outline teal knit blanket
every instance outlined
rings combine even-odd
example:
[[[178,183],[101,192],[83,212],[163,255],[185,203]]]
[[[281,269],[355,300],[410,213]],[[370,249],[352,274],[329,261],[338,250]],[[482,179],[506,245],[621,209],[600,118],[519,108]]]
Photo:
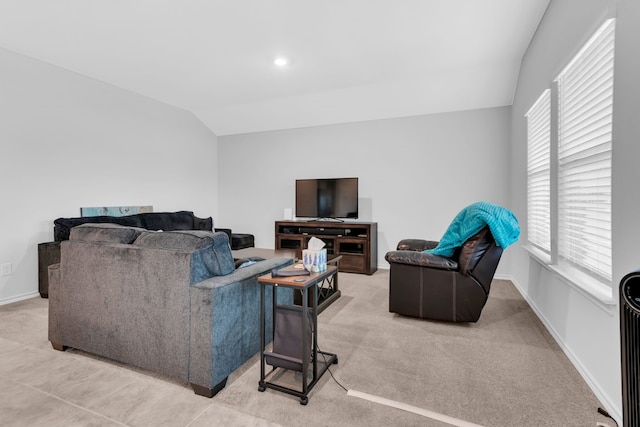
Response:
[[[456,248],[460,247],[466,240],[474,235],[488,225],[497,245],[504,249],[518,240],[520,232],[519,224],[517,219],[511,211],[503,207],[486,202],[476,202],[463,209],[454,219],[444,234],[437,247],[423,252],[448,257],[452,256]]]

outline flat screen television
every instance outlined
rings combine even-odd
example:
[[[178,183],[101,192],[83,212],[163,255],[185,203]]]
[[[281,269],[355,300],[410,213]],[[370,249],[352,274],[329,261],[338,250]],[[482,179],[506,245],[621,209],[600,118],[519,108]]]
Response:
[[[351,219],[358,218],[358,177],[351,178],[313,179],[296,179],[296,217],[321,219],[322,218],[334,219],[349,218]]]

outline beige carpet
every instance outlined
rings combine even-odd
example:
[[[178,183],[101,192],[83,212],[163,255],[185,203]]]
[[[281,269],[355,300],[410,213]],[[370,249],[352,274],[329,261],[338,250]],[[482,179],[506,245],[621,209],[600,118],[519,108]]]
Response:
[[[341,297],[319,316],[319,345],[322,350],[339,354],[339,363],[331,368],[335,378],[348,389],[483,426],[595,426],[598,421],[613,427],[614,422],[597,413],[599,403],[575,369],[510,282],[495,280],[490,298],[478,324],[452,324],[402,317],[388,312],[388,271],[380,270],[374,276],[340,273]],[[47,317],[47,300],[33,299],[0,307],[0,425],[23,426],[86,426],[287,426],[447,426],[451,424],[348,395],[327,373],[311,392],[308,405],[300,406],[298,398],[269,389],[262,393],[258,391],[259,367],[257,356],[231,376],[226,388],[211,400],[194,395],[188,385],[72,350],[61,352],[52,350],[46,339]]]
[[[331,369],[335,377],[346,388],[396,401],[484,426],[590,426],[600,422],[614,424],[596,412],[600,403],[512,284],[507,281],[494,280],[490,299],[477,324],[455,324],[428,321],[400,316],[388,312],[388,271],[380,271],[373,276],[340,274],[342,297],[319,316],[319,345],[322,350],[337,353],[340,362]],[[449,424],[349,396],[326,374],[312,392],[308,406],[301,406],[296,397],[270,390],[256,394],[259,366],[256,362],[216,399],[235,408],[283,425],[418,426],[443,426]]]

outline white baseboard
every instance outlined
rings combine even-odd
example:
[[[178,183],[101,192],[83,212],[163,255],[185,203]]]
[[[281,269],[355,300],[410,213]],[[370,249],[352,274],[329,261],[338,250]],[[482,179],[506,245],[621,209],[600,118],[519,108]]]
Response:
[[[605,409],[616,421],[622,427],[622,415],[621,410],[598,385],[597,381],[591,376],[589,372],[562,339],[561,337],[538,308],[523,290],[523,289],[512,276],[507,279],[511,281],[557,343],[570,361],[578,371],[581,376],[595,395],[603,404]]]
[[[28,299],[36,297],[40,297],[40,295],[38,291],[33,291],[35,292],[31,292],[24,294],[8,298],[0,299],[0,306],[3,305],[9,304]]]

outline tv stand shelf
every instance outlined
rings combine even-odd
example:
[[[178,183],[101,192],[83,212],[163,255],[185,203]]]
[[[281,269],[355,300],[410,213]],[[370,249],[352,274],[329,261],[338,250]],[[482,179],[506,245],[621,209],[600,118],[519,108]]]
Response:
[[[325,244],[328,258],[339,255],[343,256],[339,264],[339,272],[362,273],[372,275],[377,269],[377,223],[367,222],[353,222],[319,221],[275,221],[275,246],[276,250],[283,249],[295,250],[298,258],[302,258],[302,250],[307,248],[308,242],[312,236],[321,239]]]

